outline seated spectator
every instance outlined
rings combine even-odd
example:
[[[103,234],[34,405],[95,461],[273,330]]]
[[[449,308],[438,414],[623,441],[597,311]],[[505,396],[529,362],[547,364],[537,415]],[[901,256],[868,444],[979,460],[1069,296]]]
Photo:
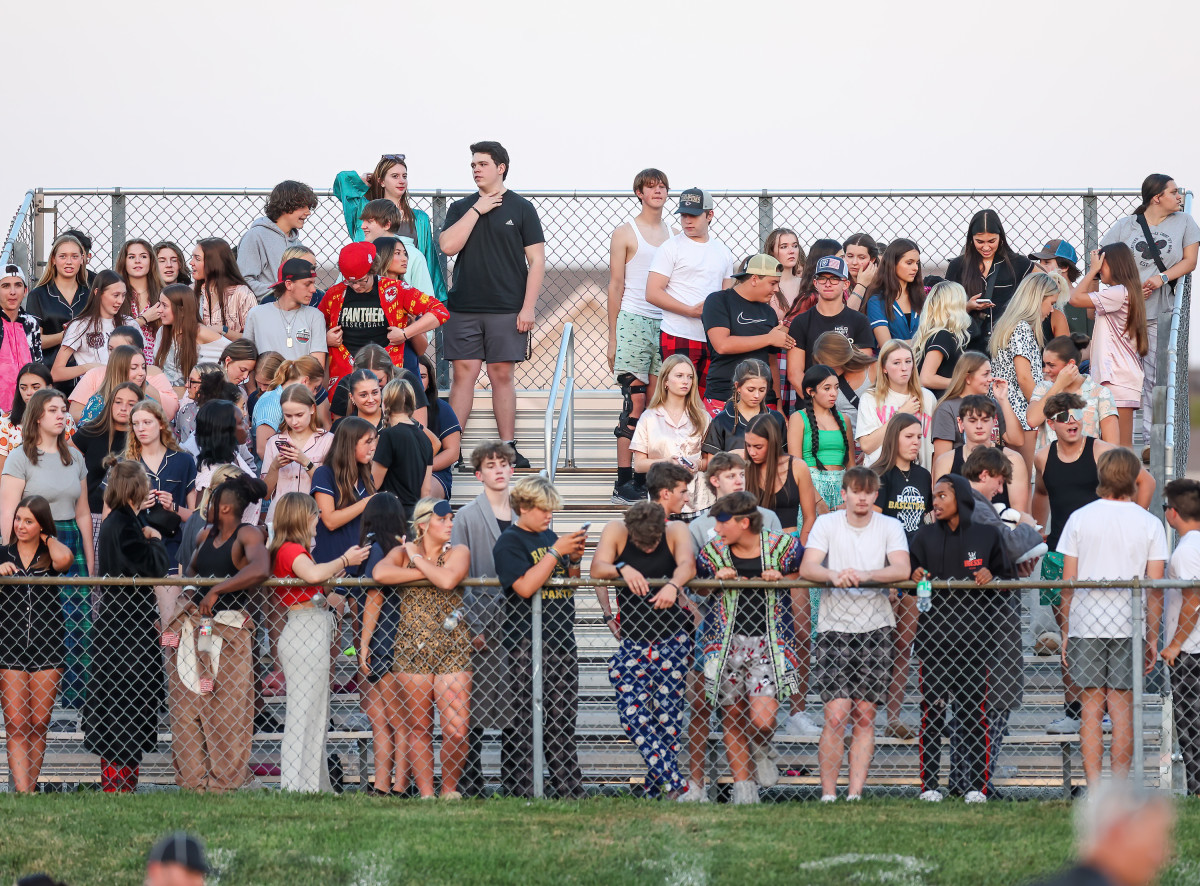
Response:
[[[461,460],[461,445],[462,431],[455,414],[446,400],[440,398],[436,382],[436,371],[432,359],[423,355],[420,359],[420,379],[429,403],[427,428],[441,444],[434,455],[431,496],[450,500],[452,490],[453,468]]]
[[[285,360],[279,364],[269,389],[259,397],[254,408],[252,425],[257,455],[264,457],[267,440],[280,430],[283,420],[281,396],[284,389],[293,384],[302,384],[312,393],[318,408],[318,424],[324,425],[320,410],[322,402],[319,398],[324,389],[325,369],[316,357],[309,355],[293,360]]]
[[[145,390],[148,396],[158,401],[169,420],[173,420],[179,409],[179,398],[165,373],[151,362],[146,362],[143,357],[141,368],[142,379],[137,381]],[[79,378],[70,395],[70,408],[73,419],[79,420],[84,414],[85,408],[104,387],[109,373],[109,366],[94,367]],[[143,341],[139,326],[129,325],[116,327],[109,337],[108,346],[111,363],[113,351],[120,346],[126,346],[138,352],[143,352]],[[132,368],[138,361],[130,358],[125,377],[118,380],[134,380]],[[103,405],[103,395],[99,405]],[[118,372],[113,378],[120,377]]]
[[[195,433],[196,415],[200,406],[209,399],[227,398],[228,386],[218,365],[214,362],[197,363],[188,376],[186,387],[187,394],[178,410],[173,424],[176,436],[181,445],[186,445]],[[209,376],[215,376],[210,381],[205,381]]]
[[[1008,381],[992,376],[991,363],[985,354],[967,350],[959,360],[949,386],[938,401],[933,416],[932,427],[928,435],[932,437],[932,453],[935,458],[949,451],[964,440],[957,424],[957,419],[962,397],[971,394],[989,396],[997,405],[997,435],[993,442],[998,445],[1002,439],[1006,446],[1020,446],[1024,438],[1024,432],[1007,395]]]
[[[620,645],[609,661],[609,678],[616,692],[618,713],[627,737],[636,745],[648,769],[646,784],[648,797],[660,789],[670,799],[678,799],[691,788],[678,771],[679,740],[686,711],[684,693],[691,643],[691,618],[685,593],[686,584],[696,573],[691,536],[683,522],[668,523],[666,511],[656,502],[645,501],[632,505],[621,520],[610,521],[604,528],[589,570],[593,580],[621,579],[626,585],[617,589],[617,614],[612,613],[606,592],[600,602],[607,626]],[[646,579],[669,579],[669,583],[650,589]]]
[[[873,279],[864,303],[864,309],[879,347],[892,339],[909,342],[916,333],[925,297],[921,268],[920,252],[916,242],[900,238],[889,243],[880,260],[878,272]]]
[[[129,345],[119,345],[111,349],[108,363],[104,368],[104,378],[99,389],[87,399],[86,404],[76,413],[76,406],[72,405],[72,413],[82,424],[86,424],[100,414],[116,387],[127,382],[132,383],[148,397],[155,399],[159,392],[155,387],[146,384],[148,378],[144,356],[141,350]],[[72,393],[72,397],[83,386],[79,384]]]
[[[936,458],[931,473],[935,482],[942,477],[951,474],[962,475],[965,462],[976,449],[995,446],[992,441],[998,435],[996,405],[990,398],[979,395],[969,395],[961,399],[958,421],[964,440],[963,444]],[[1010,464],[1012,481],[1004,484],[993,503],[1026,512],[1030,510],[1031,481],[1029,472],[1019,453],[1011,448],[998,447]]]
[[[100,757],[102,791],[127,793],[136,790],[143,755],[158,748],[158,713],[162,702],[162,657],[155,599],[142,588],[119,586],[105,588],[104,601],[92,630],[86,697],[81,722],[85,750]],[[108,473],[103,503],[108,512],[99,533],[98,559],[108,577],[159,578],[168,574],[168,555],[159,532],[139,519],[150,491],[149,479],[139,461],[115,461]]]
[[[813,364],[804,372],[801,387],[803,393],[802,408],[792,414],[788,428],[788,447],[793,454],[802,458],[809,469],[811,479],[822,504],[828,509],[835,509],[841,506],[841,479],[843,471],[854,465],[854,429],[838,411],[836,404],[839,392],[838,377],[833,369],[822,364]]]
[[[363,240],[369,243],[388,236],[400,241],[408,258],[402,279],[409,287],[436,299],[432,277],[427,261],[412,238],[401,233],[402,223],[402,216],[398,207],[389,200],[382,199],[369,201],[363,208],[361,231]]]
[[[327,351],[325,318],[319,310],[309,305],[316,285],[314,264],[303,259],[289,259],[280,267],[278,279],[273,289],[275,302],[261,304],[251,310],[247,318],[244,334],[259,350],[274,350],[291,360],[311,354],[325,364]]]
[[[721,705],[726,751],[733,779],[733,804],[757,804],[759,787],[772,787],[779,779],[771,737],[775,730],[779,701],[788,698],[798,687],[798,666],[789,592],[772,587],[731,589],[723,592],[712,607],[704,628],[705,690],[709,705]],[[742,491],[716,501],[711,510],[719,539],[708,542],[696,556],[697,575],[725,580],[757,580],[776,582],[798,575],[802,546],[789,534],[764,531],[754,495]]]
[[[43,363],[31,362],[19,368],[16,374],[16,385],[12,408],[7,414],[0,415],[0,472],[9,455],[14,451],[21,448],[23,443],[22,428],[26,406],[30,398],[39,390],[53,386],[50,371]],[[67,440],[76,432],[76,422],[68,413],[65,417],[65,433]]]
[[[1044,412],[1044,400],[1059,393],[1070,393],[1079,395],[1085,402],[1082,418],[1083,435],[1118,444],[1118,416],[1111,391],[1084,373],[1081,368],[1083,359],[1080,351],[1070,336],[1059,336],[1048,341],[1043,351],[1042,362],[1043,380],[1036,385],[1030,398],[1026,416],[1027,424],[1038,429],[1037,449],[1043,448],[1055,439]]]
[[[533,474],[514,483],[510,497],[514,520],[495,543],[493,557],[504,596],[504,644],[509,653],[511,702],[508,752],[502,756],[501,780],[508,795],[528,798],[533,796],[532,623],[532,597],[540,591],[542,602],[542,672],[544,707],[543,739],[545,760],[550,774],[545,796],[576,799],[584,796],[576,742],[576,727],[579,711],[579,680],[575,625],[574,588],[547,586],[551,578],[578,577],[587,535],[583,529],[560,537],[549,528],[554,511],[562,509],[562,498],[547,478]]]
[[[397,206],[401,215],[399,235],[415,240],[418,248],[425,260],[433,281],[433,290],[420,290],[434,295],[444,303],[447,297],[447,288],[441,273],[439,254],[428,214],[412,206],[408,193],[408,170],[405,156],[401,154],[388,154],[381,157],[373,172],[361,175],[353,170],[339,173],[333,185],[334,196],[341,201],[349,236],[354,240],[365,239],[362,227],[363,211],[365,202],[386,199]]]
[[[745,430],[751,420],[759,415],[769,415],[780,425],[780,432],[786,439],[787,423],[780,411],[768,409],[765,403],[771,385],[770,370],[765,362],[751,358],[738,363],[733,373],[732,381],[733,393],[722,409],[710,421],[701,446],[703,453],[710,457],[715,454],[744,448]]]
[[[16,374],[18,368],[32,362],[42,360],[41,330],[39,318],[23,310],[21,306],[28,290],[27,281],[23,270],[17,264],[7,264],[0,271],[0,412],[11,409],[17,381]]]
[[[255,364],[254,371],[248,379],[246,386],[249,392],[247,407],[251,416],[260,396],[272,387],[271,382],[283,360],[283,356],[275,351],[260,352]]]
[[[165,288],[160,296],[161,314],[161,325],[157,333],[154,364],[164,371],[179,396],[183,396],[189,375],[195,365],[202,362],[215,362],[229,345],[229,340],[200,324],[199,309],[192,289],[182,284],[175,284]]]
[[[663,361],[659,382],[647,408],[638,421],[631,444],[634,470],[644,474],[656,461],[670,461],[681,464],[693,473],[702,470],[704,458],[701,451],[701,444],[707,429],[709,417],[699,396],[695,368],[690,360],[683,355],[673,354]],[[701,489],[692,499],[699,505],[708,503]]]
[[[250,310],[258,304],[257,298],[243,277],[229,244],[221,238],[207,238],[199,241],[192,253],[191,266],[195,281],[195,294],[200,307],[200,322],[211,331],[233,341],[242,338]]]
[[[98,274],[82,310],[65,328],[61,345],[57,351],[51,371],[56,382],[70,382],[95,367],[104,365],[108,360],[107,341],[116,326],[125,325],[130,319],[128,298],[126,284],[114,271],[103,270]],[[74,365],[68,365],[73,357]]]
[[[849,276],[847,303],[853,310],[861,310],[863,301],[878,270],[880,250],[876,240],[868,234],[860,232],[852,235],[843,242],[841,254],[845,259]]]
[[[792,303],[790,309],[783,319],[789,325],[801,314],[810,310],[816,305],[818,297],[815,288],[816,264],[823,258],[829,256],[841,256],[843,245],[836,239],[822,238],[815,241],[809,249],[805,260],[797,297]]]
[[[965,290],[957,283],[943,281],[932,288],[927,297],[912,344],[920,382],[925,389],[938,393],[948,388],[956,366],[969,338],[971,318],[967,311]]]
[[[160,278],[164,287],[176,283],[191,285],[193,281],[189,272],[187,258],[180,246],[171,241],[164,240],[155,244],[153,250],[158,266]]]
[[[870,467],[878,457],[888,420],[898,411],[916,415],[922,422],[922,445],[919,462],[928,469],[932,464],[931,426],[936,404],[934,395],[921,386],[915,369],[912,350],[906,342],[894,339],[884,343],[880,350],[875,384],[861,395],[854,435],[864,454],[863,465]]]
[[[26,311],[39,319],[42,337],[43,359],[49,368],[53,366],[67,326],[82,310],[87,300],[90,284],[86,260],[87,250],[78,238],[64,233],[54,239],[45,268],[35,286],[28,294],[25,305]]]
[[[844,299],[848,274],[845,260],[835,256],[828,256],[817,261],[813,283],[817,293],[817,301],[813,308],[801,314],[792,321],[789,332],[794,344],[788,354],[788,376],[792,389],[799,391],[804,372],[814,362],[812,352],[817,340],[826,332],[836,332],[845,336],[852,345],[862,350],[871,351],[875,346],[869,321],[859,312],[847,306]]]
[[[377,255],[375,245],[368,243],[356,243],[344,247],[339,257],[339,268],[345,279],[328,290],[319,307],[326,322],[329,355],[329,374],[331,386],[349,373],[353,354],[369,343],[384,347],[396,366],[406,366],[405,352],[410,337],[437,328],[449,317],[445,307],[435,299],[395,280],[377,275],[374,268]]]
[[[305,586],[278,586],[273,591],[278,602],[287,612],[287,622],[276,647],[286,680],[288,700],[280,755],[281,787],[284,791],[327,792],[331,790],[325,747],[329,713],[331,651],[334,617],[327,606],[341,606],[340,595],[330,593],[328,601],[321,585],[368,559],[370,548],[354,545],[329,562],[315,563],[310,550],[319,518],[319,509],[312,496],[292,491],[282,496],[276,506],[273,537],[270,546],[274,578],[297,578],[309,584]]]
[[[842,485],[846,509],[818,516],[805,549],[800,570],[800,577],[823,585],[817,622],[816,681],[824,707],[825,719],[819,750],[822,802],[836,801],[837,777],[844,751],[846,722],[854,723],[850,749],[848,800],[860,800],[874,751],[876,707],[884,701],[891,678],[895,617],[888,599],[887,583],[907,579],[910,571],[907,543],[901,523],[874,510],[880,477],[867,468],[855,467],[845,472]],[[861,588],[865,582],[876,586]]]
[[[267,200],[264,211],[265,215],[255,220],[241,239],[237,251],[237,262],[241,275],[254,293],[260,299],[271,291],[280,279],[279,274],[283,260],[283,252],[289,246],[299,244],[299,233],[311,213],[318,205],[317,197],[309,185],[289,180],[276,184]],[[309,301],[305,299],[299,303],[307,305]]]
[[[143,349],[147,363],[153,362],[153,345],[157,329],[160,324],[160,313],[159,296],[165,285],[160,277],[152,246],[148,240],[140,239],[127,240],[121,248],[114,265],[115,270],[125,283],[129,299],[130,314],[140,329],[144,343]]]

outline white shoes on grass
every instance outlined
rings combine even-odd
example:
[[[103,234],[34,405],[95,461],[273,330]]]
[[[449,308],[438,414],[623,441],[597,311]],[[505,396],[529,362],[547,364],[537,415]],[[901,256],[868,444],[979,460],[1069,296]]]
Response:
[[[757,782],[751,779],[743,781],[735,781],[732,786],[732,792],[731,799],[732,805],[751,805],[760,803]]]
[[[927,802],[936,803],[942,802],[944,798],[942,792],[935,789],[923,791],[919,796],[919,800]]]

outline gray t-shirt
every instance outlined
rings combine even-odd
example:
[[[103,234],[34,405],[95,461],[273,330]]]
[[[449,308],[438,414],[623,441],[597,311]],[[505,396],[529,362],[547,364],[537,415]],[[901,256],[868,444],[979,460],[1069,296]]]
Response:
[[[57,452],[40,453],[37,464],[31,464],[22,447],[19,447],[10,454],[5,462],[3,474],[23,479],[25,484],[22,496],[39,495],[48,500],[54,521],[74,520],[77,501],[83,492],[81,485],[86,476],[86,467],[82,453],[69,445],[68,450],[72,458],[72,464],[68,467],[64,466]]]
[[[962,396],[944,402],[934,411],[931,430],[931,439],[935,441],[940,440],[951,440],[955,447],[964,443],[964,437],[958,426],[958,419]],[[999,445],[1006,431],[1006,420],[998,402],[994,396],[988,395],[997,406],[997,426],[993,429],[992,440],[993,445]]]
[[[252,308],[247,317],[244,335],[253,342],[259,352],[276,351],[289,361],[312,353],[327,353],[325,316],[315,307],[302,306],[292,311],[281,311],[276,303],[266,303]]]
[[[1162,263],[1168,269],[1184,258],[1184,251],[1188,246],[1200,242],[1200,226],[1190,214],[1180,211],[1172,214],[1156,225],[1151,225],[1150,230],[1159,249]],[[1136,216],[1121,217],[1103,236],[1100,244],[1105,245],[1117,242],[1126,242],[1132,249],[1144,282],[1153,275],[1160,273],[1146,241]],[[1160,314],[1168,308],[1169,288],[1161,287],[1146,301],[1147,323],[1157,323]]]

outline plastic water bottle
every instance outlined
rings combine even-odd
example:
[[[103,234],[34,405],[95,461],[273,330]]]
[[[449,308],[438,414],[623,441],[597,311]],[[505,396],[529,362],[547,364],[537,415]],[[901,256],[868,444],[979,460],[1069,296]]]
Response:
[[[931,582],[927,580],[922,580],[917,583],[917,608],[920,613],[926,613],[930,611],[931,605]]]

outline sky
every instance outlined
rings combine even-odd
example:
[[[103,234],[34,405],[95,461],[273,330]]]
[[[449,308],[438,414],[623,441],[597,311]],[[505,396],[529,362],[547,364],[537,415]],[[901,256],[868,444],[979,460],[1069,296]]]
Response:
[[[1165,172],[1200,191],[1200,130],[1194,64],[1186,47],[1200,26],[1200,4],[1172,0],[1149,9],[1111,0],[1013,0],[1004,4],[859,0],[855,4],[616,0],[603,3],[477,2],[398,4],[296,0],[287,5],[216,0],[199,5],[130,0],[116,5],[69,1],[9,4],[0,15],[8,35],[2,55],[8,130],[0,164],[0,216],[5,227],[29,187],[266,187],[290,177],[328,188],[337,169],[370,167],[383,151],[408,155],[411,188],[471,188],[466,145],[483,137],[502,141],[514,157],[508,184],[519,189],[626,189],[633,171],[651,164],[669,170],[673,182],[699,182],[712,189],[789,189],[1136,188],[1149,172]]]

